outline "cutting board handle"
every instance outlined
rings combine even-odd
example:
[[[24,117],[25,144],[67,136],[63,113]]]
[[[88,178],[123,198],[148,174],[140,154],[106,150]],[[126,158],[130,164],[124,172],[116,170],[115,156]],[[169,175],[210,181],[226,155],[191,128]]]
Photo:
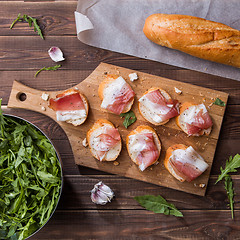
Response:
[[[43,113],[51,117],[52,118],[54,118],[55,113],[54,115],[53,111],[49,111],[48,105],[48,101],[42,99],[42,95],[43,93],[47,93],[50,97],[52,95],[51,92],[37,90],[24,85],[24,84],[19,83],[18,81],[14,81],[13,84],[12,89],[8,103],[8,107],[11,108],[22,108],[26,109]]]

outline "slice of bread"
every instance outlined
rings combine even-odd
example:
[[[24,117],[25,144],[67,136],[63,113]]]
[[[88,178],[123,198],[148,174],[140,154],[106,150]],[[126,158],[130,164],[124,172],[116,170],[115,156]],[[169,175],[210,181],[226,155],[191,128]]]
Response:
[[[73,119],[70,119],[66,120],[66,122],[74,125],[74,126],[78,126],[82,124],[86,121],[88,114],[89,110],[89,106],[88,101],[85,95],[80,92],[79,90],[75,89],[69,89],[57,95],[56,98],[62,98],[68,95],[74,94],[78,93],[80,96],[83,102],[86,114],[79,116],[79,119],[78,116],[78,110],[74,111],[75,110],[71,111],[65,110],[67,111],[61,111],[61,114],[62,116],[71,115],[69,116],[73,115]],[[50,103],[49,107],[56,111],[52,106],[51,108],[51,100],[50,98]]]
[[[169,172],[171,174],[178,180],[181,182],[182,182],[186,181],[180,176],[176,173],[169,162],[169,158],[171,157],[173,151],[177,149],[182,149],[184,150],[188,148],[186,145],[180,144],[176,144],[172,146],[167,149],[164,161],[164,165]]]
[[[108,74],[107,76],[106,74],[106,79],[101,82],[98,89],[98,94],[101,100],[103,101],[104,98],[107,93],[108,95],[108,92],[106,90],[110,84],[114,82],[118,77],[119,79],[119,76],[117,75],[112,74]],[[133,104],[134,100],[134,97],[125,107],[121,113],[125,113],[129,111],[130,111],[131,108]],[[107,111],[109,111],[103,108],[101,108],[102,110]],[[126,83],[128,84],[127,81]]]
[[[154,142],[156,146],[160,157],[161,147],[161,143],[158,136],[156,132],[152,127],[145,125],[141,125],[139,126],[128,134],[126,140],[127,150],[130,157],[133,162],[139,166],[139,164],[137,160],[138,153],[132,151],[130,145],[130,136],[135,135],[142,133],[152,133],[154,140]],[[158,159],[159,157],[151,164],[151,165],[155,163]]]
[[[169,119],[164,121],[158,122],[157,122],[153,119],[154,115],[150,112],[148,108],[144,102],[140,101],[139,102],[138,106],[141,114],[145,119],[154,125],[162,125],[166,124],[169,120]],[[159,90],[162,95],[165,99],[170,100],[171,98],[171,96],[164,90],[160,88],[154,87],[149,89],[143,94],[143,96],[150,92],[157,90]]]
[[[192,106],[197,106],[197,104],[195,104],[188,102],[184,102],[180,107],[180,112],[179,116],[176,117],[176,122],[179,127],[188,135],[186,123],[184,121],[186,113],[187,115],[187,110]],[[196,134],[190,135],[193,136],[200,136],[204,135],[204,134],[208,136],[211,133],[212,127],[209,127],[209,128],[201,130],[201,131]]]
[[[102,160],[99,157],[98,152],[95,148],[94,150],[94,142],[99,135],[104,132],[105,127],[113,128],[115,129],[114,125],[109,121],[105,119],[100,119],[96,121],[91,128],[87,133],[87,139],[90,150],[92,155],[97,159],[101,161],[112,161],[116,160],[119,155],[121,151],[122,146],[121,139],[119,141],[115,146],[108,151],[107,151]]]

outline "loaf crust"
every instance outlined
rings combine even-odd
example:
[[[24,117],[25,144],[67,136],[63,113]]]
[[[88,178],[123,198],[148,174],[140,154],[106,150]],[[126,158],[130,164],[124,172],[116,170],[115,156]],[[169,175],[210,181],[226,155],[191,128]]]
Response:
[[[159,45],[175,49],[189,54],[193,56],[212,61],[229,65],[240,68],[240,31],[230,27],[221,23],[215,22],[192,16],[171,14],[153,14],[146,19],[143,31],[147,38]]]

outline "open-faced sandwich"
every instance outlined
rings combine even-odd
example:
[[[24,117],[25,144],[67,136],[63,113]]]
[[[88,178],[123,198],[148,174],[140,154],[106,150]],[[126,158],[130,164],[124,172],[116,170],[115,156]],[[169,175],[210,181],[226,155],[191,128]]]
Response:
[[[150,88],[139,100],[139,110],[141,114],[146,120],[155,125],[162,125],[168,122],[170,118],[172,118],[178,115],[179,115],[179,104],[177,100],[173,100],[170,96],[165,90],[158,88]]]
[[[190,146],[189,147],[185,145],[181,144],[177,144],[172,146],[167,149],[164,164],[168,171],[178,180],[182,182],[186,181],[190,182],[195,179],[203,173],[208,167],[208,165],[200,155]]]
[[[98,119],[87,133],[87,139],[90,149],[92,155],[97,159],[101,161],[112,161],[116,160],[119,155],[121,151],[122,146],[121,139],[118,129],[114,127],[112,123],[105,119]]]
[[[122,113],[124,113],[128,112],[131,108],[134,101],[134,98],[135,94],[130,85],[120,76],[114,75],[109,75],[111,74],[107,75],[105,80],[100,83],[98,91],[99,96],[102,101],[101,106],[101,108],[118,115]]]
[[[52,99],[52,97],[49,101],[49,107],[55,111],[56,111],[56,115],[57,121],[65,121],[72,124],[76,126],[83,124],[87,118],[88,114],[89,108],[88,102],[86,97],[76,89],[69,89],[60,94],[56,95],[56,99]]]
[[[180,114],[176,119],[177,125],[189,136],[200,136],[204,134],[209,135],[211,132],[213,123],[211,118],[204,104],[200,104],[196,105],[188,102],[184,102],[180,107]]]
[[[148,167],[153,164],[157,161],[160,155],[161,149],[161,144],[157,134],[154,129],[150,127],[145,125],[140,125],[142,126],[139,126],[134,130],[129,133],[127,137],[126,142],[128,153],[132,161],[138,165],[140,170],[143,171]]]

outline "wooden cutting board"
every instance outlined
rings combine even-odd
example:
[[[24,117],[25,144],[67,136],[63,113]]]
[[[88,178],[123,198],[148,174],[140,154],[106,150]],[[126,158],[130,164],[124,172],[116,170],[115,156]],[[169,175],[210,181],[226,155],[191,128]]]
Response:
[[[206,189],[217,143],[225,110],[226,108],[211,104],[217,97],[227,103],[228,95],[227,93],[217,91],[172,80],[112,65],[101,63],[89,76],[75,87],[85,94],[89,101],[90,107],[89,115],[87,120],[83,125],[75,127],[73,125],[63,122],[57,122],[65,131],[69,139],[73,151],[76,164],[108,172],[171,188],[198,195],[204,196]],[[137,101],[147,89],[152,87],[159,87],[167,91],[172,97],[181,103],[188,101],[198,104],[203,103],[208,108],[214,124],[211,136],[189,137],[179,129],[175,122],[175,119],[171,119],[166,125],[156,127],[145,121],[138,111]],[[122,76],[131,86],[136,94],[135,101],[132,109],[137,117],[137,121],[126,130],[122,123],[124,121],[119,116],[99,110],[101,102],[97,93],[99,84],[105,77],[107,73],[116,74]],[[87,132],[95,121],[100,118],[106,118],[118,127],[123,143],[123,148],[116,162],[101,162],[93,158],[90,153],[89,148],[85,148],[82,144]],[[182,183],[172,177],[164,167],[163,161],[167,147],[177,143],[181,143],[194,148],[205,160],[209,164],[209,168],[199,177],[191,183],[186,182]],[[162,149],[158,164],[152,166],[141,172],[135,164],[130,159],[127,152],[125,142],[127,134],[138,126],[138,125],[147,124],[155,128],[158,134],[162,144]],[[44,101],[41,97],[43,93],[48,93],[50,98],[55,98],[56,95],[63,91],[47,92],[40,91],[28,87],[16,81],[14,81],[8,104],[9,108],[23,108],[39,112],[48,116],[56,121],[55,112],[48,107],[48,101]],[[129,81],[128,75],[134,72],[138,73],[139,79],[133,82]],[[175,86],[183,92],[179,96],[174,90]],[[27,99],[22,102],[21,97],[24,93]]]

